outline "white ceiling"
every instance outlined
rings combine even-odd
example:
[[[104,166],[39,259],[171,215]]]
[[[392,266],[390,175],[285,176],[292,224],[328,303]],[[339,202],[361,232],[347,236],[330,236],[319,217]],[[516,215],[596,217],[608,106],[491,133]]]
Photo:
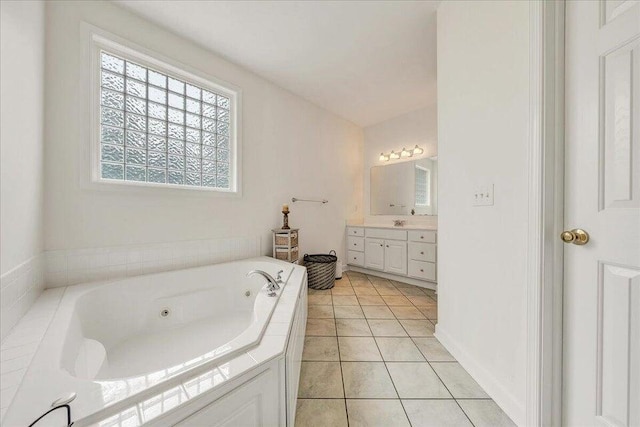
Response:
[[[361,126],[366,126],[436,103],[436,1],[171,1],[115,0],[120,4],[139,15],[205,47],[283,87]]]

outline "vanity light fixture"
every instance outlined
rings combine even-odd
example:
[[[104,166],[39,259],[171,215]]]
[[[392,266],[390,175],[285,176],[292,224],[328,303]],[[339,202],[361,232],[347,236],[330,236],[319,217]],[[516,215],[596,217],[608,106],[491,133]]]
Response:
[[[407,158],[412,157],[415,155],[419,155],[424,153],[424,149],[417,145],[412,149],[406,149],[404,146],[398,154],[393,150],[388,154],[380,153],[379,160],[385,162],[391,160],[396,160],[402,158]]]

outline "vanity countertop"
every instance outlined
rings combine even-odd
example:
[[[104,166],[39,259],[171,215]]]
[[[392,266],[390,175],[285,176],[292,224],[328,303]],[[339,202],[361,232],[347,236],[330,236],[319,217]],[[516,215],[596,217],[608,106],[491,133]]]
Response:
[[[430,230],[437,231],[437,226],[433,225],[429,225],[413,224],[402,226],[395,226],[391,224],[361,224],[353,223],[351,224],[347,224],[347,227],[353,227],[376,228],[390,229],[405,230]]]

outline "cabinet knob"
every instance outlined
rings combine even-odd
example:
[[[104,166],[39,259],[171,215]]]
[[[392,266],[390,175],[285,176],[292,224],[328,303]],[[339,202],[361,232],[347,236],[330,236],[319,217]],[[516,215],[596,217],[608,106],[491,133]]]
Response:
[[[424,239],[424,236],[422,235],[419,237],[422,239]]]
[[[424,252],[422,251],[419,253],[422,255],[424,255]]]
[[[352,245],[357,246],[357,244],[355,243]]]
[[[420,272],[424,272],[424,270],[422,269],[420,269]]]
[[[389,246],[390,245],[386,245],[387,249]]]
[[[380,243],[380,247],[383,247],[382,243],[381,245]]]
[[[356,260],[358,258],[355,257],[352,259]]]

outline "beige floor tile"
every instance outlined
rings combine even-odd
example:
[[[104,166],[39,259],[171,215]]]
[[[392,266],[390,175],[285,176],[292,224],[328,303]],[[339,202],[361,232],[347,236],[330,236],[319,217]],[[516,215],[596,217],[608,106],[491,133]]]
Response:
[[[349,424],[350,427],[408,427],[410,426],[400,400],[383,400],[347,399],[347,405]]]
[[[418,307],[419,311],[429,319],[432,320],[437,320],[437,307],[435,304],[434,306],[426,307]]]
[[[369,281],[375,285],[378,284],[387,285],[392,284],[392,281],[389,280],[381,277],[373,276],[369,275],[368,277]]]
[[[341,280],[336,280],[333,286],[336,288],[347,288],[351,286],[351,281],[350,283],[349,279],[339,279]]]
[[[348,425],[344,399],[298,399],[296,412],[295,427],[313,427],[324,426],[347,427]]]
[[[388,307],[384,306],[363,306],[362,309],[367,319],[395,319],[394,315]]]
[[[455,359],[440,343],[436,338],[414,338],[413,340],[416,345],[428,361],[455,361]]]
[[[338,336],[372,336],[371,331],[365,319],[336,319],[336,324],[337,332]]]
[[[406,337],[407,334],[401,324],[397,320],[393,319],[369,319],[368,321],[370,329],[374,336],[391,337]]]
[[[360,305],[385,305],[384,301],[380,296],[376,295],[358,295],[357,298]]]
[[[306,334],[308,336],[336,336],[335,319],[307,319]]]
[[[513,422],[501,409],[493,400],[458,400],[458,402],[473,424],[477,427],[516,427]]]
[[[331,294],[330,290],[318,290],[310,288],[308,290],[308,295],[319,295],[326,294],[330,295]]]
[[[340,398],[344,397],[341,375],[341,368],[339,362],[301,362],[301,370],[298,397],[303,398]]]
[[[341,361],[383,361],[375,341],[372,337],[338,337],[338,340],[340,356]]]
[[[336,318],[364,318],[363,312],[360,306],[334,306],[334,312]]]
[[[462,367],[459,363],[451,362],[435,362],[431,364],[433,368],[452,394],[456,399],[473,398],[490,398],[486,393],[468,373]]]
[[[356,295],[361,296],[377,296],[379,295],[375,288],[373,287],[357,287],[353,288]]]
[[[333,318],[334,316],[333,309],[333,305],[308,305],[308,318]]]
[[[367,280],[363,280],[361,281],[356,281],[352,282],[352,286],[354,289],[355,290],[357,288],[370,288],[375,289],[372,283]]]
[[[446,399],[452,397],[431,367],[425,362],[420,363],[386,363],[387,367],[400,398]]]
[[[399,319],[425,319],[425,316],[416,308],[412,306],[389,306],[394,315]]]
[[[424,357],[410,338],[384,337],[377,337],[375,338],[383,358],[386,361],[404,361],[408,362],[419,361],[425,361]]]
[[[434,325],[428,320],[417,320],[401,319],[400,322],[404,328],[411,337],[429,337],[433,336],[435,329]]]
[[[355,306],[359,305],[356,296],[348,295],[334,295],[333,298],[333,304],[336,306],[340,305],[341,306],[349,305],[354,306]]]
[[[302,359],[304,361],[339,361],[338,343],[336,337],[319,337],[312,336],[308,337],[305,337]]]
[[[382,296],[383,299],[387,305],[392,306],[412,306],[412,303],[404,296]]]
[[[472,426],[468,419],[454,400],[403,400],[402,403],[413,426],[426,427],[459,427]]]
[[[424,293],[422,289],[417,287],[413,287],[411,288],[401,288],[400,291],[403,295],[408,296],[424,296]]]
[[[392,286],[376,286],[376,289],[380,295],[385,296],[402,296],[401,292],[399,290]]]
[[[332,303],[332,299],[330,294],[314,294],[312,295],[308,295],[308,305],[331,305]]]
[[[355,294],[352,287],[351,286],[345,287],[334,287],[331,291],[334,296],[337,295],[355,295]]]
[[[391,281],[393,285],[400,289],[401,288],[413,288],[416,286],[407,283],[396,281]]]
[[[394,386],[383,362],[342,362],[342,370],[346,398],[398,398]]]
[[[437,306],[437,304],[434,300],[429,297],[428,297],[423,294],[423,295],[419,296],[415,296],[409,295],[406,297],[417,307],[430,307]]]

